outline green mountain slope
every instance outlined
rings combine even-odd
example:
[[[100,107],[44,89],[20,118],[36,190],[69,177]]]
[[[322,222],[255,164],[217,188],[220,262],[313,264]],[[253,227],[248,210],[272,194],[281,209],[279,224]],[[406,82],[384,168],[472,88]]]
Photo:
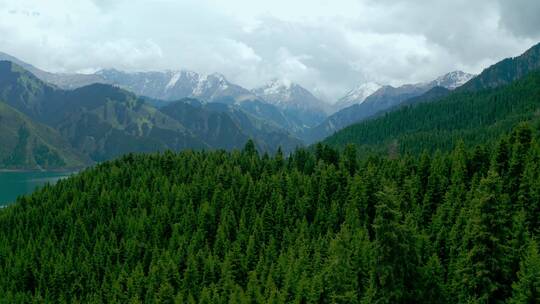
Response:
[[[57,96],[58,92],[54,87],[47,85],[25,69],[11,62],[5,61],[0,61],[0,100],[7,103],[11,106],[33,119],[40,120],[44,116],[54,111],[45,101],[53,99]]]
[[[4,103],[0,102],[0,136],[1,140],[0,151],[0,167],[11,169],[52,169],[81,167],[89,163],[89,159],[81,154],[72,149],[68,142],[63,139],[57,131],[51,128],[33,121],[23,114]]]
[[[168,104],[160,109],[163,113],[181,122],[189,129],[200,138],[204,138],[207,143],[212,147],[230,150],[240,147],[249,140],[249,136],[244,133],[241,128],[228,114],[229,106],[223,105],[223,111],[210,109],[208,105],[204,105],[195,99],[186,99]]]
[[[56,128],[77,149],[91,156],[94,160],[99,161],[110,159],[129,152],[149,152],[166,150],[197,149],[210,148],[210,146],[187,129],[179,122],[148,105],[131,93],[108,85],[95,84],[72,91],[65,91],[57,98],[52,101],[57,109],[55,114],[42,118],[50,125]]]
[[[149,152],[170,149],[176,150],[189,148],[200,149],[210,147],[201,139],[197,138],[179,122],[163,114],[131,93],[109,85],[95,84],[71,91],[64,91],[47,85],[29,72],[10,62],[2,61],[0,65],[0,95],[7,103],[30,117],[34,120],[55,128],[75,149],[97,161],[102,161],[130,152]]]
[[[451,149],[458,139],[462,139],[471,144],[486,142],[499,137],[502,133],[506,132],[519,121],[536,120],[540,112],[540,72],[533,72],[523,79],[504,87],[476,92],[456,92],[435,102],[426,103],[405,107],[378,118],[348,127],[328,138],[323,142],[334,146],[343,147],[351,142],[367,150],[419,153],[423,150]]]
[[[165,106],[160,108],[159,111],[178,121],[197,137],[203,139],[212,149],[221,149],[230,150],[237,149],[243,146],[249,139],[253,139],[259,151],[275,153],[280,146],[284,152],[290,152],[302,145],[301,141],[289,135],[287,131],[254,115],[249,114],[240,106],[217,103],[208,103],[204,104],[195,99],[185,99],[170,103]]]
[[[279,126],[275,123],[262,118],[259,116],[245,110],[244,105],[236,106],[229,106],[218,103],[211,103],[206,105],[207,110],[215,111],[225,113],[229,116],[242,131],[245,134],[250,138],[254,140],[259,150],[263,151],[276,152],[279,148],[288,153],[303,145],[302,141],[288,133],[284,128]]]

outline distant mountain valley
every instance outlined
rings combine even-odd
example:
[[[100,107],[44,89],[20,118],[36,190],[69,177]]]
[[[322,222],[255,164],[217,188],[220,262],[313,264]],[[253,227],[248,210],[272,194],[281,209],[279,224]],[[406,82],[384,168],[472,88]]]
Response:
[[[188,71],[138,72],[131,73],[113,69],[101,70],[93,74],[63,74],[46,72],[5,53],[0,53],[0,100],[6,103],[2,112],[15,111],[20,121],[5,127],[10,142],[0,152],[0,165],[15,168],[77,167],[93,162],[106,160],[130,152],[140,152],[189,149],[236,149],[252,138],[260,151],[274,153],[279,146],[285,153],[300,146],[318,141],[347,126],[369,118],[419,97],[435,88],[454,90],[475,76],[458,71],[447,74],[429,82],[395,87],[370,82],[360,84],[333,104],[325,102],[297,83],[275,79],[263,86],[250,90],[230,82],[222,75],[217,73],[206,75]],[[33,135],[38,130],[44,136]],[[29,139],[20,139],[21,133]]]

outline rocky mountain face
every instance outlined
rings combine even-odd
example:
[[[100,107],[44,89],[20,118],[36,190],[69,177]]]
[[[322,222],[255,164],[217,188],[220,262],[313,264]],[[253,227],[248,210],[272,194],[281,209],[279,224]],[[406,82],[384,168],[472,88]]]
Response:
[[[230,82],[222,75],[217,73],[208,75],[201,74],[189,71],[144,72],[130,73],[114,70],[103,70],[96,73],[107,83],[115,85],[135,93],[135,94],[163,100],[172,101],[187,98],[195,98],[207,102],[213,102],[226,99],[230,102],[237,102],[246,99],[254,98],[250,91]]]
[[[476,75],[463,72],[464,71],[455,71],[444,75],[427,84],[427,86],[431,88],[438,87],[442,87],[449,90],[453,90],[464,85],[466,83],[475,77]]]
[[[253,90],[253,93],[261,99],[277,107],[285,112],[289,116],[297,118],[304,127],[312,127],[323,121],[327,116],[329,109],[329,105],[319,99],[306,89],[298,84],[287,81],[279,80],[275,79],[266,85]]]
[[[383,86],[374,82],[366,82],[368,83],[363,83],[354,88],[350,91],[343,97],[338,100],[334,106],[335,112],[340,110],[351,106],[355,104],[360,104],[364,102],[366,98],[373,94]]]

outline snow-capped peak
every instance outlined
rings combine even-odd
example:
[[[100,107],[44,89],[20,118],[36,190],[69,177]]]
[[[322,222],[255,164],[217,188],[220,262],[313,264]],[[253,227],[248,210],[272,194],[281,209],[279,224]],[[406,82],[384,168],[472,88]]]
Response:
[[[439,77],[431,83],[434,86],[439,86],[444,87],[450,90],[453,90],[461,86],[476,76],[477,75],[470,74],[460,71],[454,71]]]
[[[339,100],[336,104],[339,108],[344,108],[350,106],[354,104],[359,104],[363,103],[366,99],[368,97],[374,93],[382,87],[382,85],[378,83],[374,82],[368,82],[360,84],[353,89],[349,91],[346,95]]]
[[[313,95],[311,92],[299,85],[287,79],[274,79],[265,85],[259,88],[252,90],[254,94],[269,103],[277,106],[283,109],[292,109],[290,108],[306,110],[308,109],[325,110],[326,104]]]
[[[368,82],[359,85],[352,90],[348,92],[344,99],[349,100],[353,100],[357,103],[361,103],[365,101],[365,99],[374,93],[383,86],[379,84],[374,82]]]
[[[252,90],[255,94],[272,103],[277,105],[290,103],[294,99],[293,95],[292,88],[299,86],[286,79],[279,79],[275,78],[277,79],[273,79],[265,85],[259,88]]]
[[[292,84],[290,81],[283,79],[279,79],[275,78],[277,79],[272,79],[268,84],[258,89],[255,90],[257,91],[261,91],[265,95],[282,95],[290,90]]]

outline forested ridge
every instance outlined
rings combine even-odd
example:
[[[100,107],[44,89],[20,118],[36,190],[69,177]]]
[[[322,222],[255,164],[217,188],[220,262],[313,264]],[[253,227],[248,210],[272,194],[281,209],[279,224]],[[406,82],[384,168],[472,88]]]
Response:
[[[251,141],[241,152],[191,152],[132,155],[98,165],[53,186],[48,186],[0,211],[0,292],[3,303],[49,302],[54,303],[538,303],[540,299],[540,258],[537,239],[540,229],[540,132],[535,126],[520,124],[493,145],[470,147],[458,142],[452,152],[425,153],[415,156],[358,158],[354,146],[350,145],[342,152],[325,145],[317,145],[314,151],[300,149],[288,157],[278,152],[275,156],[259,155]]]
[[[478,91],[459,90],[448,96],[429,102],[405,106],[367,121],[352,125],[338,132],[323,141],[327,144],[342,148],[351,143],[356,144],[360,151],[369,151],[399,153],[414,153],[419,154],[425,150],[433,152],[438,149],[450,151],[456,141],[462,140],[469,145],[481,143],[495,143],[501,135],[508,132],[519,122],[536,120],[540,112],[540,72],[536,71],[513,83],[497,88],[485,89]]]

